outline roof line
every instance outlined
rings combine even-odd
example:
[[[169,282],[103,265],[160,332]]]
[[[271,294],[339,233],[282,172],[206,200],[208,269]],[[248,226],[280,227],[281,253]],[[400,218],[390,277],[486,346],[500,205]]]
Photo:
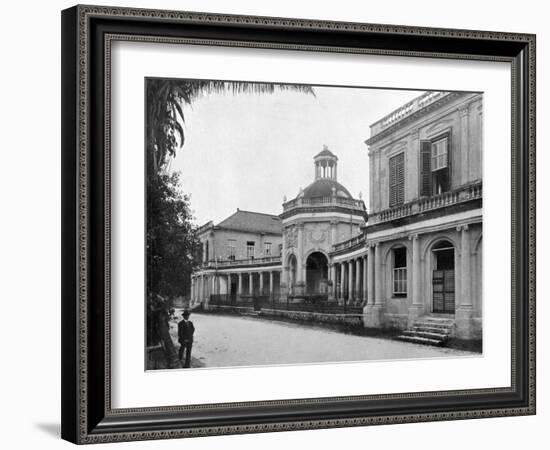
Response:
[[[236,214],[240,212],[255,214],[278,218],[278,215],[271,214],[267,213],[252,211],[240,209],[236,209],[238,210],[236,211],[225,219],[222,222],[228,219]]]

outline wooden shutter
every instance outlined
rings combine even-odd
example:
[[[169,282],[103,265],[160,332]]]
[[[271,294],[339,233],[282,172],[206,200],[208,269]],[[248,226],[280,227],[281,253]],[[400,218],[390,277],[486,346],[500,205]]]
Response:
[[[391,207],[402,204],[404,201],[405,174],[404,159],[404,153],[401,153],[389,159],[389,181],[390,186],[389,205]]]
[[[396,191],[395,187],[396,179],[396,172],[395,170],[396,166],[396,162],[395,157],[389,159],[389,206],[392,207],[396,205]]]
[[[420,175],[419,173],[420,180],[420,196],[432,196],[432,184],[431,161],[431,141],[420,141]]]
[[[405,177],[405,171],[404,156],[404,152],[396,156],[397,160],[396,174],[397,176],[397,204],[404,204]]]

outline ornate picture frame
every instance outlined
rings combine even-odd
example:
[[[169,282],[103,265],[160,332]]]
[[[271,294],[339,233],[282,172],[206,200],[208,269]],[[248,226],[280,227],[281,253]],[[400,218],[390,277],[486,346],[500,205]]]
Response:
[[[78,5],[62,12],[62,438],[78,444],[338,427],[462,419],[535,414],[535,35],[523,34],[248,16],[240,16]],[[111,333],[115,324],[111,323],[110,219],[111,215],[110,184],[112,180],[110,157],[111,46],[116,40],[165,44],[191,43],[195,45],[290,50],[445,59],[507,62],[511,67],[511,147],[512,151],[511,194],[512,259],[511,288],[511,386],[478,389],[344,396],[271,400],[115,409],[111,401]]]

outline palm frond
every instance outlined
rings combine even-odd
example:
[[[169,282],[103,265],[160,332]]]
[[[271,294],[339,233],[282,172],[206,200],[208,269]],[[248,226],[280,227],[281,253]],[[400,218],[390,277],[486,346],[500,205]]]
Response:
[[[312,86],[297,84],[258,83],[249,82],[167,79],[152,78],[147,80],[146,92],[147,106],[147,135],[148,151],[153,161],[152,167],[157,171],[164,171],[170,158],[175,157],[177,148],[183,147],[185,140],[185,134],[183,126],[185,119],[183,109],[185,105],[190,105],[199,98],[213,94],[256,95],[272,94],[277,91],[293,91],[315,96],[315,92]],[[176,133],[180,135],[181,140],[178,144],[175,138]]]

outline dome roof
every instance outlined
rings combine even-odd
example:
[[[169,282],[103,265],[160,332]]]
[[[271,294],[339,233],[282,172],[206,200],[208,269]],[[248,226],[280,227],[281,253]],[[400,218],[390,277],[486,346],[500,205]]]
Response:
[[[334,154],[330,151],[326,145],[325,144],[322,151],[316,155],[315,155],[314,159],[321,157],[329,157],[337,160],[338,159],[335,154]]]
[[[332,190],[334,186],[336,193],[337,197],[353,198],[349,192],[343,185],[336,181],[332,179],[326,178],[320,178],[305,188],[301,194],[297,197],[305,198],[326,197],[332,196]]]

